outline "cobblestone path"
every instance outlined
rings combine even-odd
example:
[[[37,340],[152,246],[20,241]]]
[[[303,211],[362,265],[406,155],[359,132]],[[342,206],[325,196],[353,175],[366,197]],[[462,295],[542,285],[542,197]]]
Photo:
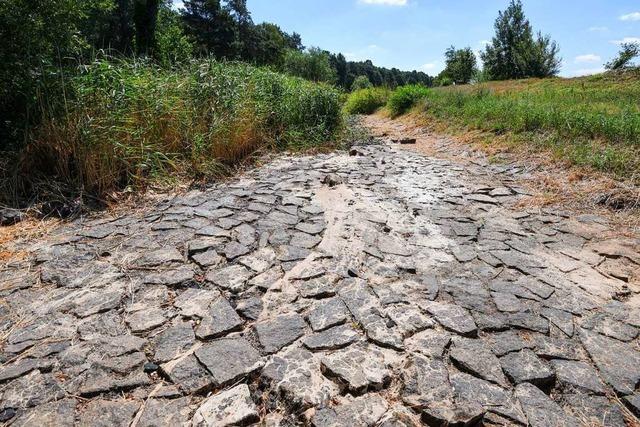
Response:
[[[534,426],[633,425],[640,406],[639,296],[639,240],[615,238],[603,217],[526,208],[518,204],[526,192],[515,184],[518,168],[466,167],[385,145],[358,146],[351,152],[302,157],[282,157],[233,181],[160,202],[135,214],[67,224],[45,240],[24,245],[31,257],[0,272],[0,418],[11,426],[222,426],[239,425],[294,426],[530,425]]]

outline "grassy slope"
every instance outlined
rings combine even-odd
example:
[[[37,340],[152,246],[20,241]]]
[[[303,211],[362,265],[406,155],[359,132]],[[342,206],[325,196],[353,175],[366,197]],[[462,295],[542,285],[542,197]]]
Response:
[[[329,85],[317,84],[239,63],[221,63],[214,61],[200,61],[176,70],[161,69],[149,64],[131,61],[115,62],[99,61],[66,80],[65,95],[42,100],[46,118],[31,134],[25,149],[16,156],[19,160],[17,167],[0,179],[0,203],[4,197],[9,204],[15,196],[35,198],[60,189],[67,195],[89,194],[97,198],[128,187],[141,188],[154,181],[175,179],[176,174],[195,179],[220,174],[258,150],[317,146],[331,142],[341,127],[342,116],[339,92]]]
[[[417,103],[417,109],[427,114],[429,118],[512,137],[514,143],[527,145],[527,148],[551,150],[560,158],[575,164],[590,166],[625,179],[640,181],[640,73],[630,73],[623,75],[602,75],[572,79],[557,79],[496,82],[474,85],[433,89],[429,91],[425,98]]]

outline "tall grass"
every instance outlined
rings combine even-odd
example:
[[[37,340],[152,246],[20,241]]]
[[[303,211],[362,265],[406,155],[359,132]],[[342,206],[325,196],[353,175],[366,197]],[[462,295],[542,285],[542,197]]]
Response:
[[[389,89],[383,88],[375,88],[371,87],[357,90],[349,94],[345,103],[344,109],[347,114],[372,114],[387,103],[390,93]]]
[[[578,79],[531,80],[522,82],[502,83],[491,83],[474,86],[435,89],[428,92],[423,102],[423,110],[433,116],[491,132],[528,136],[528,142],[539,144],[545,148],[551,148],[562,157],[576,164],[587,165],[625,177],[632,175],[638,176],[640,167],[640,79],[621,79],[610,76],[601,76]]]
[[[66,187],[98,196],[130,186],[140,188],[152,181],[181,174],[195,178],[219,174],[259,149],[301,148],[320,145],[331,140],[341,126],[340,93],[330,86],[312,83],[239,63],[222,63],[211,60],[195,62],[176,70],[166,70],[141,61],[97,61],[66,81],[64,102],[58,102],[59,108],[48,107],[53,103],[43,102],[46,115],[42,124],[32,131],[26,148],[20,153],[16,176],[18,193],[32,194],[37,180],[55,181]]]

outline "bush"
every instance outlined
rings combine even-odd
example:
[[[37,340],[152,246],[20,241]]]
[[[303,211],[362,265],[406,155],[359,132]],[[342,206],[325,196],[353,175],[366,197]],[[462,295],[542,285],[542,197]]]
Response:
[[[372,88],[373,86],[368,77],[364,75],[361,75],[356,77],[351,87],[351,92],[363,89]]]
[[[348,97],[344,107],[345,112],[349,114],[372,114],[378,109],[386,104],[389,96],[389,90],[382,88],[368,88],[366,89],[361,89],[351,93]]]
[[[425,98],[429,93],[429,89],[420,85],[408,85],[397,88],[390,96],[387,105],[387,106],[392,116],[396,117],[405,113],[416,105],[419,100]]]
[[[50,114],[34,132],[21,157],[18,174],[22,194],[34,194],[34,182],[58,182],[65,188],[101,197],[110,192],[128,187],[143,187],[152,180],[170,178],[172,172],[196,178],[220,174],[260,148],[290,148],[322,144],[331,139],[341,125],[340,94],[334,88],[238,63],[220,63],[212,60],[192,63],[180,69],[170,70],[160,68],[145,62],[123,61],[118,63],[98,61],[87,67],[83,73],[70,79],[65,90],[68,96],[68,107],[64,116]]]

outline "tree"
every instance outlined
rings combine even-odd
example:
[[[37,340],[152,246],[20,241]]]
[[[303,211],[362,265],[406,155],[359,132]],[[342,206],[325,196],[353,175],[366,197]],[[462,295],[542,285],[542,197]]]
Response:
[[[454,82],[457,84],[468,84],[477,72],[477,61],[474,53],[470,47],[462,49],[457,49],[452,45],[445,53],[445,61],[446,65],[445,69],[441,74],[441,76],[450,78]]]
[[[369,80],[367,76],[358,76],[354,81],[351,87],[351,91],[356,91],[361,89],[365,89],[373,87],[372,83]]]
[[[155,47],[155,32],[160,4],[160,0],[134,0],[134,13],[133,18],[136,31],[136,50],[139,55],[150,55],[153,51]]]
[[[285,73],[303,78],[311,81],[320,82],[327,82],[334,83],[337,77],[336,72],[330,63],[330,58],[329,53],[317,48],[311,48],[306,51],[302,52],[295,50],[290,50],[286,53],[282,69]]]
[[[617,57],[610,62],[604,65],[607,70],[620,70],[632,67],[631,61],[636,57],[640,56],[640,43],[623,43]]]
[[[530,22],[525,16],[521,0],[511,0],[509,7],[504,12],[500,11],[495,24],[496,33],[491,42],[485,49],[481,56],[486,72],[495,80],[517,79],[531,77],[548,77],[558,74],[562,60],[558,57],[559,49],[556,43],[539,32],[535,40]]]
[[[185,0],[184,3],[183,19],[185,24],[187,33],[195,41],[196,49],[199,53],[207,55],[211,54],[218,58],[234,58],[236,53],[235,50],[236,28],[234,20],[228,8],[223,7],[220,0]]]
[[[156,48],[154,52],[154,57],[161,66],[168,67],[181,63],[185,63],[189,61],[193,55],[194,47],[190,39],[186,36],[179,13],[172,9],[169,2],[165,2],[161,6],[159,11],[155,39]]]
[[[348,65],[346,59],[343,54],[340,53],[337,55],[332,54],[330,57],[332,67],[336,70],[337,79],[336,84],[344,89],[348,89],[347,83],[348,75]]]

